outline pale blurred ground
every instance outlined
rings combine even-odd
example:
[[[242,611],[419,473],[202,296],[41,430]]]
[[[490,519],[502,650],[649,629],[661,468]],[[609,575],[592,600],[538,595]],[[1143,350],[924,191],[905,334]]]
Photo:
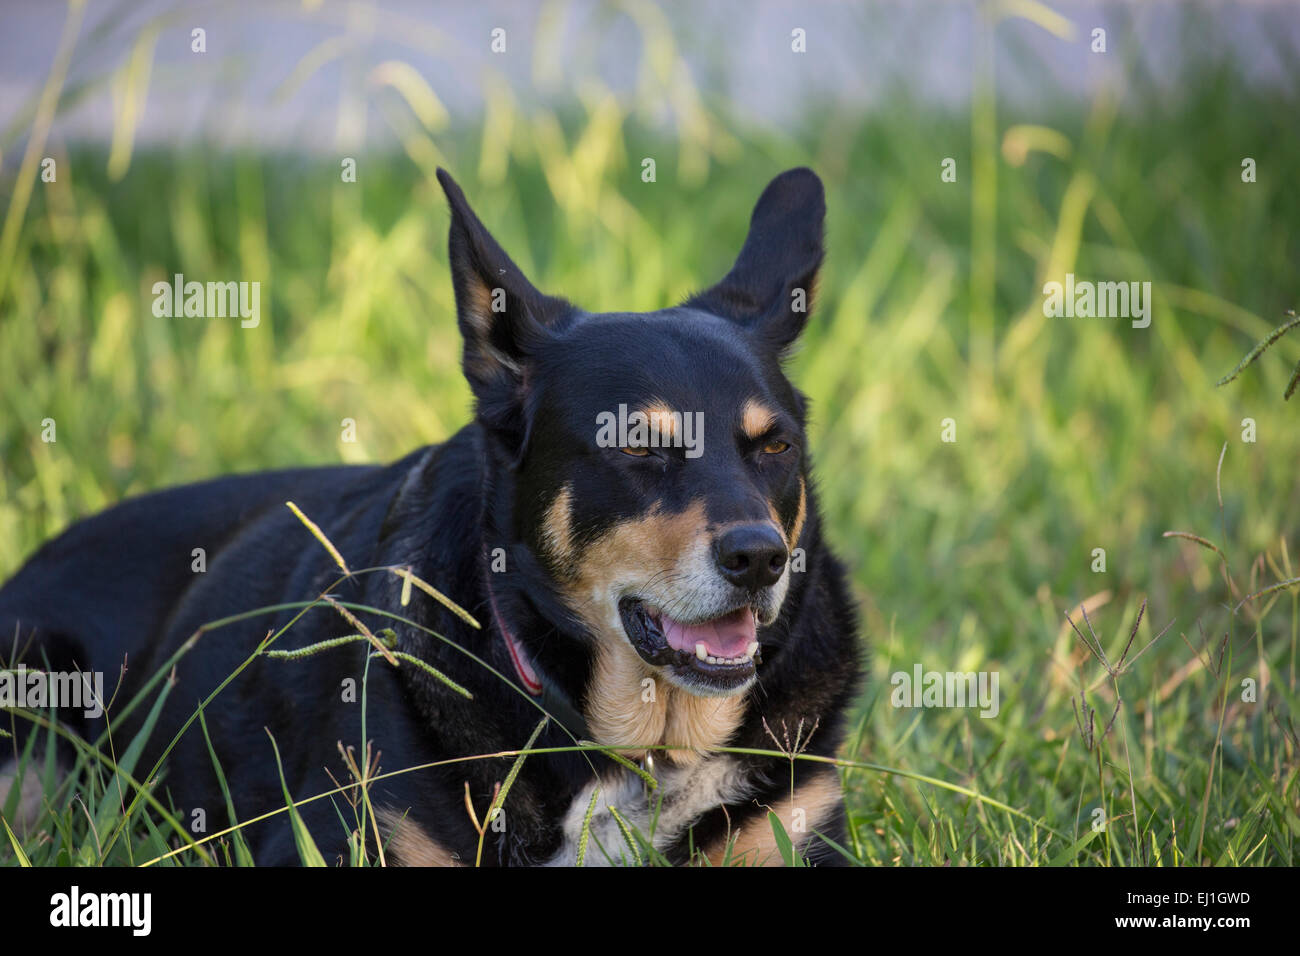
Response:
[[[52,130],[55,140],[110,139],[116,113],[112,74],[123,67],[140,37],[157,28],[151,79],[137,131],[140,145],[188,140],[324,151],[353,143],[380,146],[394,136],[374,96],[371,73],[378,64],[400,60],[422,75],[454,120],[479,117],[486,92],[502,79],[521,106],[562,107],[580,97],[582,85],[597,82],[619,93],[630,93],[655,57],[645,55],[658,31],[677,45],[701,97],[728,103],[743,120],[780,125],[813,108],[871,109],[899,98],[957,108],[969,102],[973,79],[973,25],[981,7],[966,2],[807,3],[737,0],[713,3],[477,2],[219,3],[91,0],[80,28],[63,109]],[[1028,110],[1065,97],[1087,100],[1108,82],[1122,89],[1136,79],[1177,98],[1179,67],[1189,60],[1235,59],[1247,85],[1295,87],[1297,75],[1288,51],[1300,45],[1300,6],[1293,2],[1198,4],[1165,2],[1054,4],[1083,33],[1072,43],[1044,43],[1043,28],[1023,19],[1004,19],[995,34],[999,102]],[[29,129],[31,107],[49,72],[68,7],[55,0],[5,0],[0,6],[0,147],[9,153]],[[645,86],[639,106],[652,116],[657,110],[654,89],[673,83],[672,71]],[[1083,40],[1096,25],[1108,30],[1108,55],[1094,55]],[[808,54],[790,53],[790,30],[807,30]],[[190,53],[190,29],[207,31],[207,54]],[[507,53],[489,52],[490,31],[506,29]]]

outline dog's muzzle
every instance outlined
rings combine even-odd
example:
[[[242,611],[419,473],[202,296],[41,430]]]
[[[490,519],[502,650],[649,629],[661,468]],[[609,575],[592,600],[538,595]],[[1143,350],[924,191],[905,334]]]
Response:
[[[637,598],[624,598],[619,604],[620,617],[629,641],[644,661],[655,666],[669,668],[680,683],[707,695],[725,695],[739,691],[754,679],[761,655],[754,609],[747,604],[713,619],[691,622],[677,621],[655,606]]]

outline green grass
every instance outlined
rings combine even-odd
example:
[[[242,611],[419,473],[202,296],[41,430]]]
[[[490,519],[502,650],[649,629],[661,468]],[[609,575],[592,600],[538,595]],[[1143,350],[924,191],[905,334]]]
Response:
[[[950,113],[910,103],[868,116],[826,111],[785,132],[747,127],[716,106],[676,139],[642,124],[623,101],[593,93],[584,112],[559,115],[496,101],[480,127],[403,124],[403,151],[359,156],[359,183],[340,183],[338,161],[248,153],[135,154],[121,181],[109,180],[107,151],[57,145],[58,183],[37,185],[19,227],[0,306],[0,577],[71,521],[137,492],[226,472],[307,463],[387,460],[451,434],[469,418],[445,252],[446,211],[431,171],[439,161],[455,172],[484,220],[539,286],[595,309],[657,309],[723,274],[739,246],[753,200],[770,175],[793,164],[813,165],[828,184],[828,255],[814,319],[790,370],[814,404],[813,446],[829,536],[851,568],[873,664],[842,758],[853,831],[846,851],[867,864],[1298,864],[1300,857],[1296,666],[1299,588],[1246,597],[1300,573],[1300,406],[1281,400],[1300,353],[1300,338],[1284,336],[1229,385],[1214,387],[1300,300],[1300,196],[1292,181],[1300,127],[1266,118],[1295,116],[1300,94],[1247,92],[1230,65],[1210,63],[1183,79],[1172,102],[1136,77],[1125,109],[1103,98],[1084,109]],[[118,763],[81,774],[78,798],[46,781],[54,810],[23,848],[32,862],[139,863],[171,851],[176,825],[159,790],[127,819],[117,793],[132,794],[129,741],[117,741]],[[262,327],[243,331],[235,320],[152,318],[150,285],[178,271],[200,278],[262,281]],[[1042,283],[1066,272],[1097,280],[1151,280],[1156,300],[1150,329],[1115,320],[1043,318]],[[891,707],[889,675],[919,663],[929,670],[999,672],[1001,713]],[[375,842],[363,800],[340,825]],[[236,838],[205,847],[213,860],[243,859]],[[654,857],[633,833],[627,847],[588,850]],[[958,182],[940,182],[940,161],[957,159]],[[1258,182],[1240,182],[1242,157],[1256,159]],[[640,181],[645,156],[657,158],[658,182]],[[44,418],[57,421],[57,444],[40,440]],[[357,442],[340,441],[342,419],[355,419]],[[939,440],[945,418],[956,420],[956,443]],[[6,154],[2,175],[11,187],[19,160]],[[1243,418],[1255,420],[1257,442],[1243,442]],[[1244,679],[1256,682],[1256,702],[1242,701]],[[1093,549],[1105,548],[1105,571],[1093,571]],[[0,861],[18,857],[0,834]],[[1169,530],[1208,538],[1216,552]],[[45,738],[29,762],[45,767]],[[173,861],[204,862],[192,849]]]

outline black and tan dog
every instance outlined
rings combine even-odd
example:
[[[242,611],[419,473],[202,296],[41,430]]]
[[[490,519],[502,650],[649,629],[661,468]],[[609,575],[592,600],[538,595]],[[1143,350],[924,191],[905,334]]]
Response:
[[[422,449],[387,467],[332,467],[230,477],[133,499],[76,525],[43,547],[0,591],[0,632],[32,665],[103,673],[115,701],[107,715],[120,748],[156,696],[122,720],[113,715],[203,625],[255,608],[311,601],[327,591],[374,632],[392,627],[400,649],[461,685],[468,698],[408,660],[393,665],[360,640],[291,660],[253,653],[300,610],[291,606],[205,630],[175,666],[173,685],[140,767],[148,769],[218,684],[240,671],[203,712],[240,821],[286,805],[268,730],[278,745],[288,789],[297,800],[349,781],[339,746],[361,745],[363,701],[348,691],[365,676],[366,729],[383,773],[421,766],[370,785],[390,863],[474,863],[481,839],[466,810],[466,792],[481,816],[512,759],[453,760],[523,748],[544,710],[554,715],[533,746],[564,747],[584,739],[619,748],[622,763],[593,750],[527,758],[484,842],[483,863],[573,864],[585,831],[587,863],[634,859],[621,829],[638,830],[668,861],[778,860],[770,809],[813,862],[843,861],[821,835],[845,844],[845,820],[837,772],[818,762],[711,752],[715,748],[805,747],[810,754],[834,755],[861,667],[855,615],[841,568],[823,540],[810,472],[805,400],[783,374],[781,359],[804,327],[823,250],[824,190],[812,171],[796,168],[777,177],[760,197],[739,259],[721,283],[676,307],[646,314],[590,313],[535,289],[482,225],[449,175],[439,173],[451,207],[450,254],[466,374],[476,398],[476,419],[443,445]],[[188,820],[199,807],[213,820],[227,816],[213,761],[198,722],[192,722],[165,763],[164,792]],[[275,650],[299,648],[359,630],[334,607],[322,602],[276,639]],[[329,861],[348,856],[337,796],[302,805],[301,815]],[[258,863],[293,863],[299,859],[286,813],[245,829]],[[478,630],[417,587],[403,602],[403,577],[384,568],[408,568],[474,614]],[[290,500],[318,524],[354,573],[348,578],[285,504]],[[88,740],[103,736],[104,720],[68,720]],[[657,789],[629,769],[631,759],[654,775]],[[197,574],[193,554],[206,553],[206,569]]]

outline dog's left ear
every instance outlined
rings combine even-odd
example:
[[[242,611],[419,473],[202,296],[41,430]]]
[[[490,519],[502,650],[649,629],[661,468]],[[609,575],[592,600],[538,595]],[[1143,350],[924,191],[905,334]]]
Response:
[[[780,352],[789,347],[803,330],[811,309],[816,277],[823,258],[825,203],[823,185],[815,173],[803,167],[782,172],[765,188],[752,213],[749,232],[737,260],[725,278],[715,286],[690,298],[682,304],[728,318],[755,330]]]
[[[476,399],[479,419],[520,448],[526,431],[522,407],[527,388],[527,369],[532,355],[549,334],[548,328],[573,309],[567,301],[541,294],[495,240],[475,214],[458,185],[444,169],[436,171],[450,207],[449,255],[460,330],[464,341],[462,367]]]

